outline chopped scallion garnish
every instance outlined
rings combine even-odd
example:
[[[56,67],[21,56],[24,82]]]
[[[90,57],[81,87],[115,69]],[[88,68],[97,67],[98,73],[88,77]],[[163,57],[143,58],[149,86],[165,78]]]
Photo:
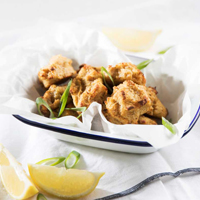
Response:
[[[72,151],[65,160],[65,163],[64,161],[66,169],[69,169],[74,167],[79,160],[80,156],[80,154],[76,151]]]
[[[47,199],[43,194],[39,193],[37,196],[37,200],[47,200]]]
[[[48,158],[40,161],[35,164],[43,165],[48,164],[51,166],[54,166],[59,164],[65,160],[65,157],[55,157],[51,158]]]
[[[101,72],[103,79],[104,83],[111,93],[113,91],[107,83],[105,79],[104,71],[107,75],[108,75],[113,84],[114,87],[114,84],[115,86],[114,81],[112,77],[108,71],[103,67],[101,67]]]
[[[162,123],[172,134],[176,134],[177,132],[177,130],[175,126],[166,119],[163,117],[162,118]]]
[[[40,107],[43,106],[44,106],[49,110],[50,114],[50,118],[54,118],[54,114],[47,102],[43,99],[44,98],[39,97],[36,99],[36,103],[38,111],[40,115],[44,116],[41,111]]]
[[[72,82],[72,80],[70,80],[67,86],[67,87],[64,92],[60,100],[60,109],[58,115],[59,118],[62,114],[64,110],[67,103],[68,98],[69,94],[70,87]]]
[[[79,119],[82,115],[84,111],[85,112],[87,108],[88,107],[80,107],[76,108],[65,108],[65,110],[79,111],[82,112],[77,118]]]
[[[171,47],[171,46],[167,48],[157,53],[160,54],[165,54]]]
[[[154,59],[149,59],[151,60],[147,60],[142,62],[137,65],[137,68],[140,70],[148,66],[153,60]]]

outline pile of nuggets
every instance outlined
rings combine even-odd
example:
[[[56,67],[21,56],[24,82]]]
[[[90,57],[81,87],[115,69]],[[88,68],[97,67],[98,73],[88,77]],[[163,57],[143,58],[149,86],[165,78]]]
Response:
[[[103,79],[100,67],[95,67],[85,64],[81,65],[79,70],[77,72],[72,66],[72,60],[57,54],[51,58],[49,64],[41,69],[38,74],[39,80],[47,90],[42,98],[46,101],[56,116],[58,115],[61,97],[67,86],[63,84],[67,79],[72,78],[72,83],[70,89],[70,93],[66,107],[68,108],[81,107],[89,107],[92,102],[97,102],[102,105],[102,112],[108,121],[115,124],[146,124],[155,125],[157,124],[156,119],[168,116],[168,112],[157,96],[157,92],[155,88],[145,86],[146,80],[143,74],[136,66],[131,63],[120,63],[115,66],[108,66],[107,69],[114,81],[115,87],[106,73],[105,75],[105,79],[107,83],[113,90],[112,94],[109,94],[107,87],[103,84]],[[62,115],[63,116],[71,115],[77,117],[79,113],[72,110],[65,110]],[[42,106],[41,111],[47,118],[50,113],[46,107]]]

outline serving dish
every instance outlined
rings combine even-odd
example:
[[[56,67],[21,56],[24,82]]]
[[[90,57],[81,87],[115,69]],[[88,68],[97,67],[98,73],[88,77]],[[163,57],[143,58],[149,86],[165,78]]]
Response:
[[[60,118],[53,121],[38,114],[35,102],[37,97],[43,95],[37,76],[38,69],[46,64],[49,59],[54,55],[62,54],[72,60],[76,70],[81,64],[86,63],[92,66],[102,66],[115,65],[121,62],[131,62],[137,64],[136,58],[130,59],[112,45],[105,36],[97,31],[71,24],[67,26],[61,25],[55,27],[54,31],[33,40],[28,40],[6,48],[0,54],[2,58],[0,69],[4,71],[4,75],[1,81],[3,90],[0,91],[0,112],[14,115],[18,119],[27,124],[47,130],[49,134],[56,138],[67,141],[84,145],[117,151],[136,153],[148,153],[153,152],[160,148],[176,143],[192,129],[199,117],[199,98],[200,94],[199,90],[198,63],[193,62],[200,51],[200,49],[197,50],[192,46],[172,48],[167,54],[161,57],[144,69],[144,74],[147,79],[147,85],[156,86],[159,96],[169,111],[168,120],[172,118],[174,123],[178,129],[177,134],[173,135],[162,125],[155,126],[135,125],[128,124],[123,126],[119,126],[112,124],[102,118],[100,119],[104,129],[94,129],[90,130],[90,120],[94,119],[95,112],[101,113],[101,108],[93,106],[91,110],[87,109],[83,116],[83,124],[75,118]],[[11,55],[13,59],[10,59]]]
[[[61,127],[54,125],[47,124],[36,121],[20,115],[12,115],[17,119],[26,124],[43,129],[47,130],[49,134],[58,139],[65,141],[92,147],[99,148],[116,151],[122,152],[133,153],[143,154],[150,153],[157,151],[158,149],[152,146],[151,144],[140,138],[129,139],[125,139],[118,137],[114,137],[108,133],[104,132],[96,131],[84,131],[79,128],[70,127],[68,128]],[[186,136],[192,129],[198,120],[200,116],[200,105],[196,110],[196,106],[192,107],[191,112],[192,119],[188,127],[184,132],[182,138]],[[135,56],[127,55],[128,58],[134,63],[138,63],[146,59]]]
[[[48,133],[54,137],[58,139],[70,142],[79,144],[98,148],[123,152],[132,153],[137,153],[141,154],[150,153],[157,151],[158,149],[155,148],[150,144],[138,138],[138,140],[130,140],[119,138],[114,137],[109,135],[108,133],[103,133],[102,135],[102,132],[94,131],[91,133],[82,131],[81,129],[77,128],[70,129],[66,128],[56,127],[58,126],[49,125],[30,120],[30,119],[24,117],[19,115],[13,115],[15,118],[26,124],[43,129],[49,130],[48,131]],[[182,137],[185,137],[192,129],[198,120],[200,116],[200,106],[199,106],[187,130],[184,131],[184,133]]]

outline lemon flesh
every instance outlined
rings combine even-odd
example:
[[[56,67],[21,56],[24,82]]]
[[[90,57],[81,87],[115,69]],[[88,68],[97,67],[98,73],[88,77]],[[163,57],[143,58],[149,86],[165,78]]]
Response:
[[[9,166],[10,164],[10,163],[6,155],[3,151],[0,151],[0,165]]]
[[[37,189],[30,180],[26,173],[23,169],[20,163],[11,155],[9,151],[0,144],[0,176],[3,184],[7,192],[15,199],[26,199],[33,196],[38,193]]]
[[[55,196],[56,196],[69,199],[74,199],[82,197],[87,195],[93,191],[97,185],[100,179],[104,174],[105,173],[93,173],[85,170],[71,169],[66,170],[66,168],[62,167],[63,168],[58,168],[53,166],[37,165],[32,165],[28,164],[30,175],[34,183],[42,190],[46,192]]]
[[[123,50],[128,51],[139,52],[148,50],[153,44],[155,41],[158,35],[162,32],[161,30],[149,31],[140,30],[125,28],[103,28],[102,30],[105,35],[111,40],[114,45]]]

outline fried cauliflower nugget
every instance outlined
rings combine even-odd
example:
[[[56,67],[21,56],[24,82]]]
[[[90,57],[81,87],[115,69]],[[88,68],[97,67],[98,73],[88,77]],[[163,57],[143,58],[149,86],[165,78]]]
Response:
[[[102,106],[104,107],[102,111],[106,119],[110,122],[114,124],[124,124],[122,122],[115,118],[112,117],[114,116],[111,116],[106,108],[107,107]]]
[[[122,83],[127,80],[130,80],[139,85],[144,85],[146,84],[146,80],[143,73],[138,69],[137,68],[134,64],[130,63],[120,63],[113,67],[114,66],[110,66],[112,65],[108,66],[107,70],[110,74],[112,77],[114,81],[115,85],[118,85]],[[106,77],[106,81],[110,84],[108,85],[112,85],[112,83],[109,77],[107,75]]]
[[[43,84],[45,88],[49,88],[51,85],[59,82],[64,81],[68,78],[73,76],[76,75],[76,72],[72,66],[72,60],[62,56],[63,55],[56,55],[51,58],[49,64],[45,67],[41,68],[38,74],[39,81]]]
[[[154,120],[143,115],[142,114],[139,118],[138,124],[139,122],[139,124],[150,125],[157,125],[157,122]]]
[[[153,116],[159,118],[166,117],[168,113],[167,109],[165,107],[161,102],[157,96],[157,92],[155,88],[151,87],[147,87],[147,91],[148,95],[152,102],[152,106],[153,108],[152,110],[147,112],[148,115]]]
[[[128,80],[123,82],[124,83],[117,86],[118,87],[115,86],[112,94],[110,98],[109,96],[105,102],[105,108],[107,109],[103,109],[103,114],[104,112],[105,116],[110,122],[118,124],[138,124],[139,117],[143,114],[147,112],[152,109],[151,102],[151,101],[146,91],[146,87],[141,85],[135,84],[132,80]]]
[[[47,90],[42,98],[46,101],[54,113],[56,117],[59,111],[60,105],[60,101],[61,97],[65,90],[67,86],[61,86],[51,85],[49,89]],[[78,116],[78,113],[74,111],[69,111],[65,110],[62,115],[63,116],[69,115]],[[49,111],[45,106],[41,106],[41,112],[47,117],[50,115]],[[68,97],[67,106],[65,107],[70,107],[68,108],[74,107],[72,100],[72,98],[70,94]]]
[[[89,107],[89,105],[93,102],[97,102],[101,104],[103,103],[107,95],[107,88],[103,85],[102,76],[100,72],[93,67],[85,64],[86,65],[83,65],[78,74],[73,80],[70,88],[70,92],[72,96],[74,104],[77,107]]]

